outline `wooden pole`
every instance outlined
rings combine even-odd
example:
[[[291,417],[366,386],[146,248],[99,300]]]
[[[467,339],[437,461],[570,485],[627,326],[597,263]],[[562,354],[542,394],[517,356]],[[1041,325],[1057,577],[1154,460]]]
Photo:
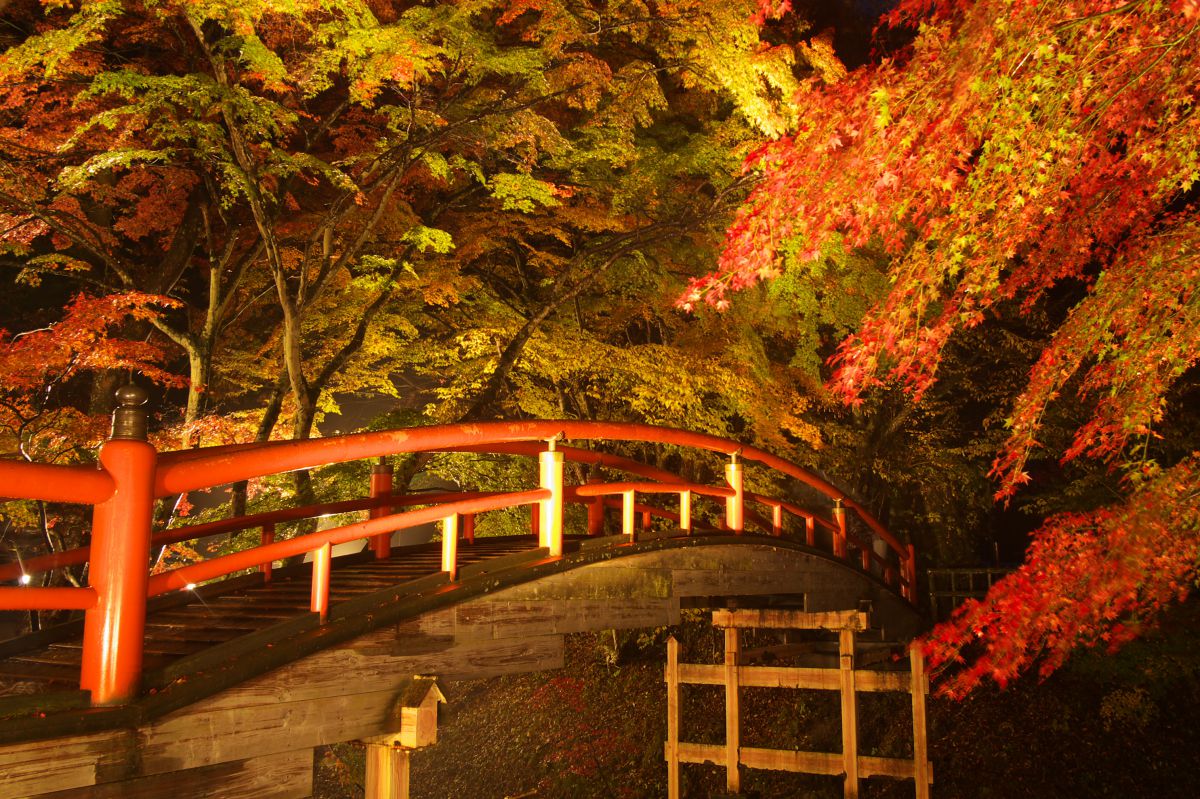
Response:
[[[927,746],[926,696],[928,681],[925,671],[924,658],[919,646],[913,644],[910,648],[911,676],[911,687],[914,741],[913,747],[914,755],[914,777],[917,799],[930,799],[930,781]]]
[[[740,717],[739,694],[739,681],[740,641],[738,628],[729,627],[725,629],[725,678],[726,700],[726,750],[727,790],[731,793],[740,792],[739,749],[740,745],[739,736]]]
[[[667,729],[666,756],[668,771],[668,799],[680,799],[680,771],[679,748],[680,722],[680,703],[679,644],[676,638],[672,636],[667,640],[667,663],[665,676],[667,685]]]
[[[385,744],[367,743],[366,753],[365,799],[409,799],[410,760],[408,750]]]
[[[839,630],[839,650],[842,740],[844,780],[844,799],[859,799],[858,773],[857,716],[855,679],[854,670],[854,648],[855,634],[852,629]]]

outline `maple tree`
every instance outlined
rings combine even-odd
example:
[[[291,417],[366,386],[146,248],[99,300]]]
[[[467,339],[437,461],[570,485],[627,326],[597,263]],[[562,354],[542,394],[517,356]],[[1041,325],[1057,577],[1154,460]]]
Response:
[[[644,134],[670,105],[666,92],[697,105],[690,117],[701,121],[717,103],[714,91],[732,97],[750,122],[771,133],[785,124],[766,90],[791,91],[791,50],[759,48],[748,2],[710,9],[698,2],[657,6],[618,2],[582,7],[567,3],[459,2],[428,7],[411,3],[330,3],[313,1],[287,5],[231,3],[84,4],[77,10],[18,2],[7,10],[21,35],[2,57],[5,92],[4,238],[29,281],[53,276],[172,296],[184,306],[149,322],[188,357],[189,390],[183,422],[194,423],[221,396],[267,395],[258,437],[270,436],[284,404],[291,402],[291,435],[306,437],[321,410],[334,410],[336,391],[395,392],[380,364],[404,364],[400,346],[415,339],[418,312],[452,305],[488,271],[470,265],[503,253],[534,251],[538,279],[553,281],[524,336],[592,275],[707,211],[702,202],[668,213],[655,195],[674,173],[694,178],[670,189],[677,195],[703,184],[705,170],[728,170],[727,158],[679,148],[655,174]],[[479,404],[487,405],[525,339],[518,335]],[[381,331],[400,333],[389,351]],[[726,147],[740,135],[726,130]]]
[[[928,647],[935,663],[971,661],[948,685],[961,693],[987,675],[1003,681],[1037,661],[1051,671],[1077,643],[1118,642],[1166,600],[1185,595],[1196,579],[1197,478],[1195,453],[1158,461],[1160,432],[1174,396],[1200,356],[1200,261],[1195,189],[1200,181],[1200,56],[1200,9],[1190,2],[907,2],[898,3],[886,23],[918,29],[905,51],[826,83],[810,80],[794,100],[806,110],[795,131],[765,143],[747,162],[762,178],[731,227],[717,272],[694,281],[681,303],[728,306],[731,292],[790,271],[812,270],[831,241],[853,248],[874,244],[889,253],[888,287],[832,358],[831,389],[854,404],[870,390],[898,384],[919,401],[932,387],[952,335],[987,323],[1005,306],[1068,301],[1005,418],[1006,434],[991,469],[1003,501],[1031,479],[1027,465],[1038,453],[1048,410],[1074,396],[1088,414],[1058,453],[1064,461],[1091,455],[1125,474],[1125,503],[1113,507],[1055,517],[1036,533],[1025,565],[982,603],[971,605],[933,635]],[[786,9],[763,2],[764,17]]]
[[[719,427],[750,406],[754,385],[731,357],[721,382],[740,398],[713,411],[714,392],[699,385],[653,408],[655,368],[675,362],[666,342],[633,341],[618,322],[631,298],[603,299],[629,278],[653,270],[655,287],[669,295],[692,259],[719,241],[724,213],[743,196],[739,147],[794,123],[794,109],[778,99],[793,92],[797,59],[790,48],[762,46],[752,17],[753,3],[527,2],[480,0],[434,4],[384,2],[43,4],[27,0],[8,4],[0,71],[0,246],[16,280],[40,306],[29,324],[58,325],[63,285],[116,296],[132,291],[163,299],[163,313],[130,319],[119,333],[127,340],[149,340],[188,378],[177,410],[159,405],[164,447],[311,434],[322,415],[339,411],[338,397],[356,393],[419,404],[433,385],[442,389],[415,422],[530,411],[558,393],[599,396],[605,357],[637,346],[623,375],[637,385],[631,400],[596,409],[603,415]],[[560,380],[555,363],[587,347],[590,372]],[[658,300],[645,320],[680,331],[688,325]],[[322,489],[297,472],[301,500]],[[590,415],[585,400],[559,408]]]

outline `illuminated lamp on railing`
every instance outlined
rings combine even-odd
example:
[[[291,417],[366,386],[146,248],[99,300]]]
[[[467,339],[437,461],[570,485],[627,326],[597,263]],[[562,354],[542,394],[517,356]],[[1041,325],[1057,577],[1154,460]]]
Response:
[[[27,574],[22,574],[19,579],[20,585],[28,585],[31,583],[32,579],[31,575]]]
[[[197,587],[195,583],[187,583],[184,587],[184,591],[194,591]]]

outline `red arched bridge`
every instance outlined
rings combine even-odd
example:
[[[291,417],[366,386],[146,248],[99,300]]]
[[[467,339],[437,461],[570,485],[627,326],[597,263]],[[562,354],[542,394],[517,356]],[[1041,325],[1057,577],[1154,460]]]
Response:
[[[144,394],[126,389],[114,418],[114,434],[99,451],[99,468],[0,461],[0,492],[11,498],[92,505],[91,546],[0,565],[0,610],[82,611],[83,618],[0,644],[0,794],[30,796],[103,784],[164,791],[153,775],[234,767],[273,786],[274,794],[246,777],[245,796],[306,796],[283,755],[321,744],[379,734],[392,675],[480,676],[561,665],[561,635],[577,631],[677,623],[680,605],[740,596],[800,598],[811,610],[840,609],[869,598],[902,636],[914,626],[915,554],[867,511],[827,480],[771,453],[711,435],[640,424],[562,420],[472,423],[363,433],[304,441],[238,445],[159,453],[145,439]],[[366,497],[154,531],[155,501],[261,477],[363,459],[376,459]],[[537,458],[539,483],[523,490],[395,493],[386,457],[443,451]],[[257,530],[256,545],[151,574],[151,553],[163,545]],[[690,481],[669,470],[605,450],[634,443],[669,464],[681,450],[701,451],[724,477],[715,485]],[[474,537],[477,515],[528,506],[533,536]],[[276,541],[276,525],[356,511],[365,519]],[[393,548],[393,531],[439,522],[441,542]],[[87,564],[84,587],[39,587],[40,574]],[[237,795],[227,772],[215,783],[197,771],[194,791]],[[564,461],[587,465],[592,478],[581,485],[564,483]],[[369,546],[357,555],[332,558],[333,546],[365,539]],[[50,759],[58,776],[46,783],[43,771]],[[248,733],[248,708],[262,726]],[[770,484],[778,496],[750,490]]]

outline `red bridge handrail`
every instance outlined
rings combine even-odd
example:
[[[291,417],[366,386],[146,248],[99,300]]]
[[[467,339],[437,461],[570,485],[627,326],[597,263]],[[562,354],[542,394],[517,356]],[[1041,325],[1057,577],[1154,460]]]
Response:
[[[225,446],[160,454],[155,479],[155,494],[161,497],[257,477],[342,462],[411,452],[450,451],[501,444],[543,441],[561,435],[570,440],[604,440],[670,444],[732,455],[759,463],[806,484],[851,509],[880,537],[899,553],[906,547],[863,507],[832,484],[812,472],[764,450],[707,434],[634,423],[552,420],[461,424],[361,433],[322,439]]]
[[[30,463],[22,460],[0,459],[0,502],[10,499],[26,499],[52,502],[79,503],[95,505],[108,499],[115,491],[115,484],[108,474],[93,466]]]
[[[503,492],[458,492],[441,491],[381,497],[369,497],[281,509],[239,517],[172,528],[155,533],[150,540],[153,548],[205,537],[248,530],[270,525],[376,508],[447,502],[452,499],[496,495]],[[30,575],[88,562],[91,547],[84,546],[14,562],[0,564],[0,581],[19,579],[23,575]]]
[[[474,514],[522,505],[535,505],[532,524],[540,545],[554,558],[563,553],[562,507],[567,500],[588,504],[588,533],[602,534],[605,506],[621,507],[623,533],[635,541],[635,514],[640,513],[644,530],[653,516],[674,520],[690,535],[692,495],[716,499],[726,507],[719,529],[741,535],[748,520],[777,537],[784,534],[784,512],[805,520],[805,543],[815,547],[816,525],[829,532],[835,557],[850,559],[854,548],[865,572],[875,569],[911,601],[915,595],[915,555],[864,508],[819,475],[761,449],[707,434],[635,423],[543,420],[447,425],[363,433],[321,439],[232,445],[159,454],[140,438],[116,435],[102,447],[97,468],[0,461],[0,487],[19,498],[94,505],[92,546],[0,566],[0,579],[27,578],[31,572],[91,562],[88,588],[0,588],[0,609],[86,609],[82,687],[93,692],[93,701],[101,704],[129,699],[139,683],[146,598],[258,567],[268,580],[272,562],[313,552],[313,610],[325,614],[332,545],[368,538],[378,557],[388,557],[391,532],[431,522],[443,523],[442,570],[455,579],[460,520],[467,540],[473,540]],[[370,497],[267,512],[151,533],[151,509],[155,499],[301,469],[414,452],[482,452],[538,457],[540,489],[507,493],[454,491],[392,495],[390,466],[373,470]],[[575,446],[556,446],[563,439],[576,442],[596,440],[664,444],[712,452],[728,457],[723,487],[693,483],[672,472],[629,458]],[[151,547],[260,527],[261,545],[151,575],[146,570]],[[834,502],[832,522],[792,503],[743,490],[743,462],[755,462],[814,489]],[[275,542],[275,525],[313,517],[366,510],[368,519]],[[564,459],[621,470],[641,480],[563,486]],[[635,502],[636,494],[678,494],[679,514]],[[875,537],[863,539],[847,528],[846,509],[853,510]],[[772,509],[769,521],[745,508],[755,502]],[[877,541],[885,542],[896,558],[874,552]],[[429,505],[421,510],[394,511],[411,505]],[[117,413],[141,413],[130,404]]]
[[[497,494],[454,501],[419,510],[387,515],[256,547],[156,574],[150,577],[148,595],[155,596],[173,590],[185,589],[196,584],[279,560],[312,552],[327,544],[332,546],[441,520],[451,513],[476,513],[534,503],[548,498],[550,493],[546,488],[527,491]]]

